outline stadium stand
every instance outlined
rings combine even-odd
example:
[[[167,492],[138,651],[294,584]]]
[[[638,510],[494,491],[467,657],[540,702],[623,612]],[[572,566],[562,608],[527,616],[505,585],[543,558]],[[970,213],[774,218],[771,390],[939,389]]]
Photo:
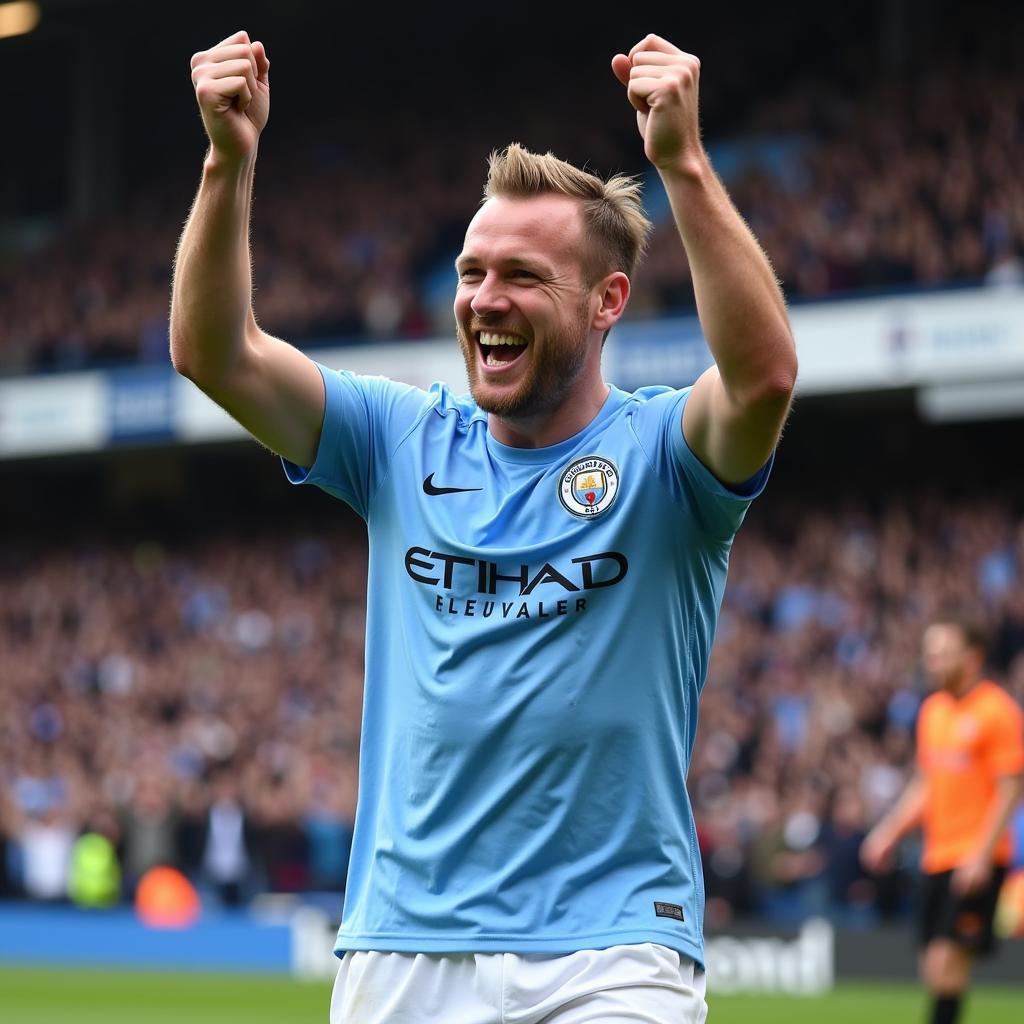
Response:
[[[265,460],[246,468],[236,446],[219,466],[247,501],[209,522],[206,487],[175,481],[126,523],[113,521],[94,493],[99,479],[131,493],[140,467],[81,460],[69,465],[0,469],[8,501],[0,514],[0,895],[40,902],[68,899],[68,866],[77,836],[86,831],[108,837],[117,849],[126,902],[148,869],[166,863],[182,870],[208,899],[237,904],[263,892],[341,891],[355,805],[362,676],[366,550],[359,523],[332,504],[263,507],[259,480],[276,472]],[[848,925],[907,915],[907,864],[885,880],[867,879],[857,860],[858,841],[902,787],[912,759],[912,726],[923,691],[916,663],[920,628],[940,606],[966,604],[995,630],[994,670],[1024,700],[1024,504],[999,462],[986,466],[991,486],[963,489],[958,475],[975,456],[917,458],[942,444],[919,433],[909,442],[891,411],[866,403],[850,421],[884,420],[878,435],[848,443],[831,461],[817,448],[836,428],[816,406],[796,407],[815,443],[784,442],[773,485],[738,537],[689,781],[704,857],[710,924],[754,914],[787,923],[821,911]],[[753,103],[742,57],[721,66],[743,112],[709,116],[720,167],[794,302],[883,290],[1024,286],[1024,81],[964,48],[965,57],[844,81],[850,56]],[[265,328],[304,344],[449,334],[450,312],[440,286],[478,196],[487,150],[507,139],[446,112],[436,95],[389,113],[390,137],[443,139],[410,156],[357,144],[374,130],[375,111],[351,110],[347,132],[319,142],[313,123],[283,126],[274,116],[257,178],[254,235],[256,307]],[[0,241],[0,375],[18,375],[129,363],[166,364],[170,260],[200,167],[195,133],[173,158],[161,150],[115,211]],[[605,169],[642,170],[629,118],[598,140],[586,120],[565,115],[587,101],[585,87],[569,83],[553,112],[532,105],[526,142]],[[630,311],[647,318],[693,304],[684,257],[663,212]],[[833,499],[833,475],[856,471],[861,500]],[[1008,440],[989,432],[981,449],[1020,451],[1019,424]],[[149,459],[173,480],[180,453],[161,449]],[[876,454],[889,445],[906,456],[874,474]],[[29,196],[32,170],[9,194]],[[794,479],[820,481],[812,495]]]
[[[77,833],[87,826],[117,843],[127,890],[152,866],[169,863],[232,903],[261,892],[340,886],[354,807],[362,683],[365,542],[347,515],[337,525],[265,527],[242,540],[222,531],[206,539],[122,543],[100,538],[41,550],[6,544],[0,550],[0,674],[10,682],[0,693],[0,776],[10,781],[3,829],[14,850],[12,885],[31,899],[61,899],[67,890],[62,869]],[[753,515],[736,543],[724,613],[701,708],[702,726],[689,781],[704,850],[711,920],[756,912],[780,920],[797,920],[816,910],[859,921],[902,911],[896,885],[879,891],[857,865],[856,843],[901,788],[912,757],[912,726],[923,691],[917,668],[918,634],[931,615],[954,604],[981,612],[998,635],[994,662],[1018,696],[1024,696],[1024,520],[1010,498],[949,499],[935,491],[839,510],[782,500]]]
[[[961,64],[901,85],[883,79],[851,97],[827,82],[809,83],[752,110],[719,145],[735,199],[764,246],[791,300],[870,290],[982,283],[1006,287],[1024,282],[1024,187],[1017,169],[1024,161],[1024,89],[1017,75]],[[436,282],[447,278],[466,222],[478,199],[488,145],[465,133],[397,168],[384,154],[304,139],[282,153],[267,145],[256,192],[253,243],[257,313],[266,329],[296,341],[414,337],[451,333],[448,291],[438,303]],[[22,257],[0,288],[0,373],[167,360],[167,315],[171,259],[192,186],[191,177],[155,178],[116,216],[69,226],[40,249]],[[688,267],[667,211],[663,211],[630,306],[631,316],[652,316],[693,306]],[[589,150],[578,125],[568,129],[560,111],[534,118],[530,127],[540,137],[559,140],[563,153]],[[612,138],[603,146],[588,142],[596,166],[637,168],[634,140]],[[404,131],[444,135],[446,124],[405,126]],[[294,188],[294,166],[302,166],[302,189]]]

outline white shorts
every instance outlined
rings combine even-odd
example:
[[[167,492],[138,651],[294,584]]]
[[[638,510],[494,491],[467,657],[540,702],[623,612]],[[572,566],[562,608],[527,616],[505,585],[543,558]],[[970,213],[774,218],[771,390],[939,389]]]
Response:
[[[688,957],[662,945],[647,943],[581,951],[559,956],[503,954],[417,954],[347,951],[341,962],[333,991],[330,1024],[699,1024],[706,1020],[705,975]]]

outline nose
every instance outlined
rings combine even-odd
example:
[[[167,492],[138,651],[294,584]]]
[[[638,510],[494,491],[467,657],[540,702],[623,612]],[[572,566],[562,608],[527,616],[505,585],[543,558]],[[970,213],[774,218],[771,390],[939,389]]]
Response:
[[[484,318],[490,315],[502,315],[508,312],[511,306],[508,296],[498,276],[490,272],[483,277],[470,302],[470,306],[474,314],[479,317]]]

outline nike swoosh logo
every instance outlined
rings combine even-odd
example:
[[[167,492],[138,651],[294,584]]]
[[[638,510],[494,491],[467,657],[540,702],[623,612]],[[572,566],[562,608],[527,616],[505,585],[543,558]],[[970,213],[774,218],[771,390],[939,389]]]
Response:
[[[481,487],[470,488],[462,487],[444,487],[436,486],[433,482],[434,473],[432,473],[426,478],[425,478],[422,485],[424,493],[432,496],[463,492],[468,492],[483,491]]]

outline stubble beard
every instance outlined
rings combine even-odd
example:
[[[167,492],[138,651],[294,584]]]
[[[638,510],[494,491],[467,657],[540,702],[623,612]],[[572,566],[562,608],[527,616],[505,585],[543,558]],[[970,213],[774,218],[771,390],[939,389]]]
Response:
[[[962,663],[946,669],[928,673],[930,683],[933,689],[944,691],[955,695],[964,685],[967,675],[966,667]]]
[[[539,347],[535,338],[521,358],[530,359],[528,371],[514,390],[496,394],[481,378],[477,362],[478,350],[474,336],[466,333],[461,322],[456,323],[458,339],[466,364],[471,394],[478,407],[490,414],[509,419],[526,419],[552,412],[566,401],[581,373],[587,356],[586,336],[590,305],[584,300],[570,319],[546,335]],[[494,326],[497,330],[498,325],[473,324],[473,330]]]

